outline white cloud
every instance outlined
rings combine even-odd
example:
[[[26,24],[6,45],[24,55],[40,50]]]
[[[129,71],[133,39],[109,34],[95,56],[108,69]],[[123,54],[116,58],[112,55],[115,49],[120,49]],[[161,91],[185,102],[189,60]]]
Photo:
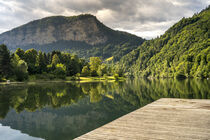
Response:
[[[96,14],[95,14],[99,20],[101,20],[107,23],[111,21],[115,22],[113,21],[115,21],[114,14],[115,14],[114,11],[113,11],[109,9],[101,9],[103,10],[98,10]]]
[[[179,20],[183,17],[188,17],[208,6],[210,4],[210,0],[35,0],[0,0],[0,33],[26,23],[30,21],[48,16],[57,15],[63,15],[68,16],[77,15],[83,13],[90,13],[94,15],[106,25],[112,28],[130,32],[142,37],[147,38],[153,38],[164,33],[168,28]]]

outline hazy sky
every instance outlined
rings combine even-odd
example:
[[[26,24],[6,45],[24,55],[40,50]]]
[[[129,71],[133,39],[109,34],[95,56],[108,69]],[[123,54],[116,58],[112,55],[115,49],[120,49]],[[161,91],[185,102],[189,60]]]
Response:
[[[210,0],[0,0],[0,33],[11,29],[26,23],[30,21],[48,16],[57,15],[63,15],[68,16],[77,15],[83,13],[89,13],[94,15],[107,26],[112,28],[129,32],[148,39],[153,38],[164,33],[168,28],[178,21],[183,17],[187,17],[191,16],[195,13],[198,12],[206,7],[210,4]]]

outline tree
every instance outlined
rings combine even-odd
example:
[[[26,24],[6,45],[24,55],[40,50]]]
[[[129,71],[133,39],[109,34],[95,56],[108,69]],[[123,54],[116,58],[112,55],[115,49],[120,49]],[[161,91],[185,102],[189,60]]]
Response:
[[[37,55],[37,51],[34,49],[30,49],[26,51],[24,56],[24,60],[27,64],[28,66],[28,70],[29,74],[33,74],[37,73],[37,69],[35,65],[36,65]]]
[[[186,78],[185,71],[185,64],[186,63],[183,62],[179,63],[180,64],[176,67],[176,71],[175,76],[177,79],[182,79]]]
[[[38,53],[37,59],[37,63],[36,64],[38,68],[38,72],[40,73],[48,71],[47,70],[47,62],[45,61],[47,61],[45,56],[40,50]]]
[[[90,70],[88,66],[84,66],[82,70],[82,76],[89,76],[90,74]]]
[[[68,66],[67,67],[67,74],[68,76],[72,76],[78,73],[81,73],[80,65],[78,56],[76,55],[72,56],[71,55],[71,60]]]
[[[103,74],[102,69],[99,67],[97,71],[97,74],[100,78]]]
[[[59,51],[52,51],[51,56],[51,63],[53,59],[53,56],[56,54],[59,58],[60,60],[61,52]]]
[[[185,72],[187,75],[188,78],[190,75],[191,66],[191,62],[185,62]]]
[[[17,81],[24,81],[22,80],[27,79],[28,75],[28,70],[27,72],[28,67],[25,61],[20,59],[20,57],[15,53],[12,58],[11,63],[12,65],[12,69]]]
[[[19,60],[16,69],[15,67],[15,72],[16,80],[21,81],[22,81],[28,78],[28,73],[27,69],[28,69],[27,63],[23,60]]]
[[[55,74],[57,78],[62,78],[63,80],[66,76],[66,66],[63,64],[60,63],[56,65],[56,70],[55,68],[54,74]]]
[[[123,71],[121,67],[119,66],[121,65],[116,65],[114,69],[114,72],[112,73],[117,74],[121,77],[122,75],[123,77]]]
[[[16,53],[20,58],[20,59],[24,60],[24,54],[25,54],[24,50],[23,50],[19,48],[15,51],[15,55]]]
[[[60,60],[57,54],[54,54],[52,60],[52,65],[56,65],[61,62],[60,61]]]
[[[17,67],[19,61],[21,60],[19,56],[15,53],[12,57],[11,62],[12,68],[14,71]]]
[[[96,76],[97,74],[98,67],[101,65],[102,61],[99,57],[90,57],[90,62],[89,63],[91,72],[91,76]]]
[[[97,74],[100,76],[102,76],[107,73],[107,65],[103,63],[104,64],[102,64],[98,67]]]
[[[8,77],[11,73],[11,66],[10,53],[6,46],[7,45],[0,45],[0,73],[1,77],[5,77],[8,78]]]

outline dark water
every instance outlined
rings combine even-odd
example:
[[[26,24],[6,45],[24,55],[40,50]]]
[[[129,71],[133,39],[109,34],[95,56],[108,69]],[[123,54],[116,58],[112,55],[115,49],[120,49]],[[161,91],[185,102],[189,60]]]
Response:
[[[141,79],[131,81],[110,83],[106,82],[96,83],[43,83],[29,84],[7,85],[0,85],[0,139],[35,139],[35,137],[40,138],[54,140],[63,140],[72,139],[103,125],[117,118],[156,100],[160,98],[173,98],[206,99],[210,99],[210,81],[206,80],[189,80],[179,81],[170,79],[160,80],[145,80]]]

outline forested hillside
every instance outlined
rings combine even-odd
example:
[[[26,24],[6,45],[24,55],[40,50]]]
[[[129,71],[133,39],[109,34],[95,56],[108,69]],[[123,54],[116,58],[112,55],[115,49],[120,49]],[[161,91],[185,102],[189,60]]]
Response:
[[[119,66],[123,68],[125,72],[129,75],[144,77],[176,77],[180,78],[191,77],[210,77],[210,6],[204,10],[190,18],[183,18],[177,23],[165,32],[165,34],[155,39],[150,40],[145,42],[135,50],[123,57],[120,61]]]

